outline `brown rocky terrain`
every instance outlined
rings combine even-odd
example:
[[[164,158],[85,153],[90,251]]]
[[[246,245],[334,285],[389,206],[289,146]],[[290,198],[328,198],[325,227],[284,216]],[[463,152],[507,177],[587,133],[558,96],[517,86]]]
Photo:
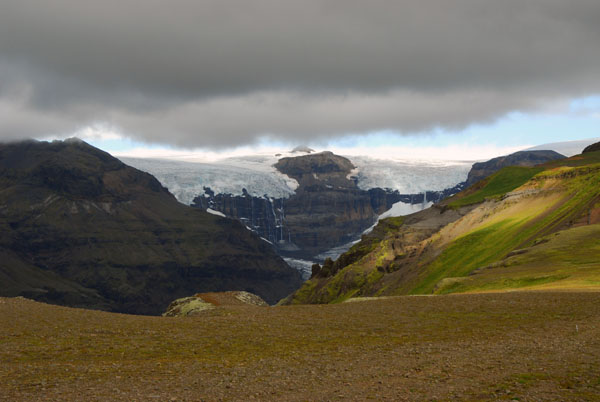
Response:
[[[598,400],[600,389],[600,294],[596,292],[520,292],[500,294],[398,297],[337,304],[276,307],[222,306],[192,317],[155,317],[126,315],[53,306],[22,299],[0,299],[0,401],[118,400],[127,401],[212,401],[283,400],[288,401],[327,400],[456,400],[585,401]]]

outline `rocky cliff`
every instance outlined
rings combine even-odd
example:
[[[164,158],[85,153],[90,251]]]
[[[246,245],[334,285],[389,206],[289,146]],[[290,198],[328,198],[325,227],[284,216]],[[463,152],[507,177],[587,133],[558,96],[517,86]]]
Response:
[[[0,296],[22,296],[52,303],[140,314],[159,314],[176,298],[204,291],[246,290],[257,294],[272,303],[285,296],[301,284],[300,275],[274,253],[272,247],[235,220],[222,218],[180,204],[153,176],[128,166],[106,153],[78,140],[61,142],[28,142],[0,145]]]

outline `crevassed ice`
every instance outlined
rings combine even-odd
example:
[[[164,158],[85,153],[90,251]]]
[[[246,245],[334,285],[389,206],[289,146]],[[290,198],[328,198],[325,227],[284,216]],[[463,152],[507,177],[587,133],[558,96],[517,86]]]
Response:
[[[286,198],[293,194],[298,185],[296,181],[276,171],[271,166],[271,171],[264,169],[256,169],[254,163],[244,167],[232,165],[175,161],[170,160],[133,158],[121,158],[124,162],[138,169],[151,173],[181,202],[190,205],[195,197],[204,194],[204,187],[209,187],[216,193],[241,195],[244,188],[253,196],[261,196],[266,195],[273,198]]]
[[[294,193],[298,186],[297,181],[277,171],[272,165],[279,159],[271,155],[250,155],[244,156],[232,157],[209,163],[149,158],[121,158],[125,163],[152,174],[184,204],[191,204],[195,197],[204,194],[204,187],[209,187],[216,193],[241,195],[244,188],[253,196],[267,196],[271,198],[287,198]],[[404,160],[388,160],[357,156],[348,157],[356,167],[349,176],[357,175],[359,188],[366,190],[377,187],[396,190],[404,194],[414,194],[426,191],[437,191],[452,187],[465,180],[470,169],[472,162],[447,162]]]
[[[359,188],[366,190],[377,187],[397,190],[403,194],[415,194],[427,191],[438,191],[450,188],[465,180],[472,166],[472,162],[421,161],[411,160],[388,160],[365,157],[352,157],[351,160],[358,169],[357,175]]]

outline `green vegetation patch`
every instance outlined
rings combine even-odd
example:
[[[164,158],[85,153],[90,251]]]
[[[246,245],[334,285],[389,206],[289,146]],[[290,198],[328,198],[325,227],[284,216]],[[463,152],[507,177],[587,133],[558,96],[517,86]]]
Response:
[[[460,278],[447,278],[439,283],[436,293],[443,294],[461,292],[497,291],[528,288],[561,289],[587,289],[600,287],[600,224],[573,228],[546,237],[520,254],[509,257],[503,260],[498,264],[476,272],[471,276]]]
[[[487,179],[487,183],[478,191],[457,199],[447,204],[451,207],[456,208],[482,202],[487,198],[496,197],[501,196],[519,187],[524,184],[537,174],[544,170],[542,167],[506,167],[492,175]]]
[[[448,247],[444,251],[426,270],[425,276],[420,280],[418,285],[409,293],[416,294],[432,293],[437,283],[444,278],[464,276],[476,268],[490,263],[497,259],[499,254],[508,253],[514,246],[513,230],[519,224],[509,220],[505,220],[478,230],[459,238]],[[501,235],[506,232],[506,236]]]

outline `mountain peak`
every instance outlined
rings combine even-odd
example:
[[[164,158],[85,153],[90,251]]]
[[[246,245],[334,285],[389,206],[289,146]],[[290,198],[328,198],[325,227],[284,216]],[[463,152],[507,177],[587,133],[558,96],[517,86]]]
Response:
[[[316,151],[306,146],[298,146],[291,150],[291,153],[307,153],[309,154],[314,152]]]

